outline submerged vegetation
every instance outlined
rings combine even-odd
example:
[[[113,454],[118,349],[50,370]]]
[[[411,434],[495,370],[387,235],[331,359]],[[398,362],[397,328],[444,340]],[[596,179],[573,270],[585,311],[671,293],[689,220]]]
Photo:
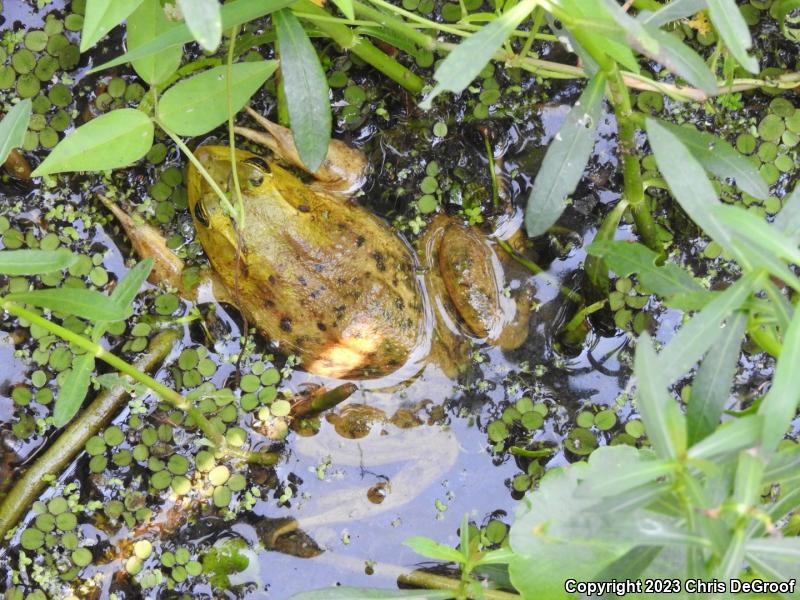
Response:
[[[335,0],[326,6],[306,0],[23,0],[4,2],[0,46],[0,162],[6,165],[0,188],[0,353],[5,363],[0,398],[0,589],[6,598],[272,597],[313,598],[579,598],[578,582],[594,582],[610,598],[625,579],[669,587],[627,590],[629,597],[693,597],[690,582],[716,582],[704,597],[729,597],[732,582],[751,582],[757,597],[798,597],[800,464],[795,422],[800,394],[800,317],[795,313],[800,284],[800,187],[795,187],[799,130],[798,0],[631,0],[402,0]],[[403,280],[416,292],[377,306],[372,318],[409,314],[425,323],[428,360],[407,377],[389,350],[385,380],[345,381],[319,375],[304,353],[311,334],[333,336],[350,307],[330,305],[330,315],[311,315],[309,296],[279,307],[278,334],[266,341],[246,284],[285,256],[254,254],[246,236],[266,236],[248,202],[288,199],[293,215],[351,234],[359,231],[354,213],[317,209],[316,198],[343,200],[343,190],[393,224],[368,220],[374,237],[385,235],[401,250],[385,251],[379,239],[354,238],[370,257],[367,280]],[[302,180],[240,148],[264,139],[274,155],[319,181]],[[366,374],[379,351],[342,342],[326,360],[361,360]],[[494,305],[518,311],[513,342],[491,332]],[[437,564],[420,569],[388,532],[384,549],[358,545],[395,528],[411,551]],[[331,139],[350,140],[372,165],[365,188],[356,152],[337,162]],[[339,276],[338,291],[355,304],[361,294],[359,263]],[[213,293],[242,312],[200,300],[221,263],[230,282]],[[329,247],[298,243],[322,273],[345,237]],[[231,249],[219,263],[205,233],[221,224]],[[444,218],[458,223],[456,245],[433,245]],[[286,284],[277,270],[255,297],[259,307],[274,308],[268,288]],[[266,126],[268,134],[246,128],[248,117]],[[199,150],[214,143],[218,163]],[[450,320],[433,317],[447,303]],[[201,186],[214,203],[197,202]]]

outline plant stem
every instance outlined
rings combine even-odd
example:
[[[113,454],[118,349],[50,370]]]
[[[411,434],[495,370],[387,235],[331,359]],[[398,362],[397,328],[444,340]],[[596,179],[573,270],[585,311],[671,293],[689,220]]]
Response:
[[[234,130],[233,91],[232,87],[234,48],[238,32],[238,28],[234,27],[231,31],[227,55],[226,70],[226,83],[228,115],[227,121],[228,127],[230,159],[232,176],[236,201],[236,224],[238,229],[244,228],[244,208],[239,179],[236,157]]]
[[[551,284],[557,286],[560,290],[562,294],[570,300],[579,304],[583,304],[583,299],[581,295],[567,287],[563,285],[551,275],[546,272],[534,262],[519,255],[507,241],[496,238],[491,238],[517,262],[529,270],[535,275],[541,275],[542,278],[547,280]]]
[[[237,217],[236,210],[229,200],[227,196],[184,142],[181,138],[164,125],[157,117],[154,121],[173,141],[181,150],[195,167],[211,188],[218,196],[223,207],[235,221]]]
[[[223,434],[219,432],[209,420],[181,394],[159,382],[139,369],[108,351],[98,344],[42,317],[11,301],[2,300],[2,308],[9,313],[39,326],[68,342],[88,352],[152,390],[168,403],[174,407],[185,412],[194,422],[206,437],[221,451],[249,462],[265,464],[274,464],[279,456],[274,453],[253,453],[229,446]]]
[[[101,392],[82,413],[79,419],[75,419],[15,482],[13,486],[0,504],[0,540],[13,528],[36,497],[38,497],[51,479],[56,477],[83,448],[90,437],[97,434],[120,409],[127,396],[125,389],[121,386],[117,386],[112,389]],[[146,353],[142,354],[133,365],[140,372],[152,371],[160,364],[180,338],[178,331],[173,329],[162,332],[153,338]]]
[[[584,269],[593,288],[598,291],[604,298],[606,294],[608,286],[608,269],[603,260],[596,256],[588,256],[584,262]],[[617,203],[613,209],[609,212],[603,220],[597,232],[593,241],[604,241],[613,240],[623,214],[628,207],[628,203],[626,199],[622,198]]]
[[[420,571],[414,571],[409,573],[403,574],[398,577],[398,584],[402,584],[425,589],[435,589],[459,591],[462,589],[462,581],[443,576]],[[513,593],[505,592],[500,590],[482,589],[482,595],[485,600],[520,600],[521,596]],[[475,598],[469,594],[468,598]]]
[[[317,28],[333,40],[345,50],[349,50],[354,54],[412,93],[416,94],[420,93],[424,85],[424,81],[397,61],[379,49],[370,42],[360,37],[351,29],[344,25],[317,20],[314,23]],[[329,13],[309,0],[299,0],[292,6],[302,13],[306,13],[317,16],[329,16]]]

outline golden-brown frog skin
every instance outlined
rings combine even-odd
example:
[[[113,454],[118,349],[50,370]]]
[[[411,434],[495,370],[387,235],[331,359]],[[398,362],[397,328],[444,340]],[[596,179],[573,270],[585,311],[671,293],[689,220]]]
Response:
[[[237,278],[237,240],[233,225],[216,196],[194,167],[188,171],[188,197],[198,236],[213,267],[245,316],[273,341],[277,341],[285,352],[300,355],[305,370],[336,378],[370,378],[394,371],[404,363],[422,335],[424,313],[422,299],[415,273],[415,260],[409,248],[387,225],[365,209],[331,193],[309,187],[284,168],[239,149],[236,154],[244,204],[244,225],[240,230],[239,274]],[[196,153],[198,160],[222,186],[230,185],[230,156],[228,147],[203,146]]]
[[[407,244],[383,221],[345,196],[361,178],[365,163],[363,155],[335,140],[322,167],[314,175],[318,183],[308,185],[280,165],[239,149],[235,160],[243,197],[244,217],[238,233],[215,192],[192,164],[188,171],[188,202],[200,242],[226,291],[251,323],[286,352],[301,356],[303,369],[324,376],[347,379],[375,378],[394,372],[425,346],[448,375],[454,374],[453,366],[463,362],[464,329],[453,324],[460,320],[466,324],[467,334],[507,349],[519,346],[527,335],[528,315],[525,298],[518,304],[503,295],[503,271],[494,247],[478,229],[464,226],[455,219],[440,214],[421,241],[422,266]],[[237,127],[236,132],[266,145],[277,155],[302,168],[289,131],[251,112],[267,133]],[[229,147],[205,146],[195,152],[200,163],[224,192],[234,189]],[[423,295],[423,284],[432,300],[429,310]],[[426,273],[423,283],[416,273],[420,265]]]

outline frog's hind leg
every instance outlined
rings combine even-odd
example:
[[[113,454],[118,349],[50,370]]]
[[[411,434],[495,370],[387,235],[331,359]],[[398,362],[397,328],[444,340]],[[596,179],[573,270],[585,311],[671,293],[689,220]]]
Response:
[[[331,140],[326,158],[318,169],[311,174],[318,182],[319,187],[325,190],[342,194],[350,194],[359,189],[364,183],[367,166],[366,157],[359,151],[338,140]],[[300,158],[290,130],[267,119],[250,108],[246,107],[248,113],[265,131],[260,131],[238,126],[234,128],[236,133],[268,148],[278,157],[303,170],[309,172]]]

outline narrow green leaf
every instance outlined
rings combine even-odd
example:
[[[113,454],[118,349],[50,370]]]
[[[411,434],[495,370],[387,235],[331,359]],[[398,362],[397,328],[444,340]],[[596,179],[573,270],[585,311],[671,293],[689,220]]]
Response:
[[[460,93],[473,81],[488,62],[494,53],[529,14],[537,4],[537,0],[521,0],[520,2],[459,44],[442,62],[434,74],[437,83],[431,92],[419,105],[428,111],[434,98],[444,91]]]
[[[725,205],[720,205],[713,209],[714,214],[731,230],[747,239],[767,252],[780,257],[795,264],[800,264],[800,250],[795,242],[772,227],[762,218],[740,207]]]
[[[464,561],[464,557],[460,552],[453,548],[439,543],[429,538],[420,536],[413,536],[403,541],[402,544],[408,546],[418,554],[430,558],[460,564]]]
[[[483,555],[475,564],[475,566],[489,565],[504,564],[508,564],[515,554],[508,548],[498,548],[500,549],[490,551]]]
[[[66,268],[75,263],[78,257],[68,250],[63,248],[54,250],[25,249],[21,250],[0,250],[0,273],[11,276],[32,275],[48,273]]]
[[[742,506],[754,507],[759,503],[765,466],[764,460],[758,455],[758,451],[754,448],[741,450],[739,453],[732,497],[735,502]]]
[[[782,449],[774,454],[768,464],[764,476],[766,482],[776,483],[791,482],[800,479],[800,446],[794,445]]]
[[[800,184],[795,187],[793,191],[785,201],[783,207],[774,218],[773,225],[793,240],[795,244],[800,244]]]
[[[722,334],[711,350],[707,351],[698,370],[691,389],[691,394],[687,407],[687,415],[689,443],[693,445],[712,433],[716,428],[730,394],[732,382],[738,362],[747,322],[747,316],[743,313],[736,313],[725,321]]]
[[[84,354],[76,357],[71,368],[60,387],[55,402],[53,412],[53,422],[56,427],[63,427],[75,416],[84,400],[88,391],[91,377],[95,364],[93,354]]]
[[[38,176],[61,172],[80,171],[102,171],[127,166],[143,157],[152,146],[154,127],[149,117],[139,110],[125,108],[115,110],[97,117],[75,130],[60,142],[32,174]]]
[[[394,599],[417,600],[448,600],[455,597],[456,593],[452,591],[442,590],[400,590],[373,588],[359,588],[344,586],[324,588],[299,593],[292,596],[287,600],[390,600]]]
[[[738,310],[754,290],[762,277],[759,273],[750,273],[737,281],[684,324],[662,351],[659,358],[662,375],[669,384],[685,373],[711,348],[716,345],[727,329],[723,323],[734,311]]]
[[[796,537],[774,537],[770,538],[765,538],[748,540],[746,544],[746,549],[748,553],[755,553],[794,562],[796,566],[800,559],[800,538]]]
[[[800,395],[800,371],[797,367],[800,362],[800,310],[796,310],[789,328],[785,334],[783,347],[774,372],[772,386],[759,407],[758,414],[764,418],[763,435],[763,446],[765,453],[773,452],[788,430],[795,416]]]
[[[168,89],[164,94],[158,106],[158,119],[175,133],[179,135],[194,136],[207,133],[227,120],[228,116],[227,85],[227,66],[221,66],[210,69],[192,77],[181,81]],[[232,67],[233,112],[239,112],[277,67],[277,61],[239,62]]]
[[[748,26],[734,0],[707,0],[709,15],[712,22],[728,48],[739,63],[748,71],[754,74],[759,73],[759,66],[756,58],[749,55],[747,51],[752,47],[752,40]]]
[[[730,580],[741,572],[743,565],[745,535],[743,529],[734,529],[730,538],[724,555],[720,564],[717,568],[716,573],[719,573],[719,579],[726,581]]]
[[[642,16],[636,16],[642,23],[651,27],[660,27],[674,21],[689,17],[706,8],[706,0],[674,0],[653,13],[646,13]]]
[[[327,154],[331,130],[331,112],[327,79],[316,52],[298,19],[289,9],[283,9],[274,14],[281,66],[281,72],[288,109],[292,133],[300,158],[308,169],[313,172],[319,168]]]
[[[623,556],[604,568],[603,570],[593,577],[593,581],[602,582],[606,582],[630,580],[639,580],[644,571],[662,551],[662,547],[638,546],[629,551]]]
[[[627,33],[627,40],[631,46],[646,56],[659,63],[694,86],[699,88],[708,93],[715,93],[717,88],[716,78],[707,66],[702,58],[676,37],[657,28],[639,21],[623,10],[621,6],[613,0],[605,0],[607,7],[617,22]]]
[[[342,12],[348,19],[353,20],[355,19],[353,0],[333,0],[334,3]]]
[[[87,289],[57,289],[53,288],[13,293],[5,296],[6,300],[24,303],[62,313],[71,314],[92,321],[118,321],[126,319],[130,314],[130,306],[123,308],[118,306],[107,296],[95,290]]]
[[[0,165],[6,162],[11,150],[22,146],[32,111],[32,100],[28,98],[21,101],[17,104],[5,115],[0,123]]]
[[[167,19],[160,0],[143,0],[142,4],[130,15],[127,21],[127,46],[130,51],[136,50],[150,43],[172,29],[177,28],[178,24]],[[180,46],[171,46],[151,55],[136,60],[131,63],[136,72],[144,81],[153,86],[163,83],[177,70],[180,65],[182,57],[182,50]]]
[[[152,270],[154,263],[154,259],[148,258],[141,261],[131,268],[119,282],[112,292],[110,298],[121,308],[128,307],[132,302]]]
[[[635,360],[634,372],[637,380],[637,393],[638,405],[647,434],[658,457],[676,459],[686,451],[686,422],[677,403],[670,395],[667,388],[667,379],[664,375],[663,361],[656,354],[649,336],[646,332],[638,339]]]
[[[721,179],[730,178],[734,179],[738,187],[747,193],[757,198],[764,200],[769,197],[769,187],[751,161],[742,156],[730,143],[720,137],[685,126],[680,126],[658,119],[659,124],[670,131],[673,135],[679,139],[697,161],[706,169]]]
[[[216,51],[221,41],[222,25],[219,0],[177,0],[177,5],[183,14],[186,23],[194,38],[205,51],[212,52]]]
[[[562,126],[550,145],[537,175],[527,203],[525,215],[525,225],[529,236],[534,237],[543,233],[555,223],[565,208],[567,196],[574,191],[581,178],[594,146],[594,133],[599,121],[605,89],[605,77],[601,74],[596,74],[590,81],[578,100],[569,112]]]
[[[120,23],[136,9],[143,0],[87,0],[81,36],[80,51],[84,52],[93,46],[113,28]]]
[[[89,74],[150,56],[172,47],[179,47],[193,40],[193,36],[186,24],[181,24],[164,32],[151,41],[112,60],[95,67],[88,72]],[[235,0],[224,5],[221,10],[222,29],[226,30],[256,19],[293,4],[296,0]]]
[[[614,496],[655,481],[673,472],[676,467],[674,461],[659,459],[647,459],[643,458],[628,466],[624,472],[614,469],[617,474],[613,479],[604,478],[585,483],[579,489],[579,493],[586,494],[598,500],[610,496]],[[609,465],[610,470],[614,468],[614,465]]]
[[[688,456],[692,459],[710,460],[756,445],[759,441],[764,419],[757,415],[749,415],[726,422],[703,440],[693,445],[688,452]]]
[[[637,242],[631,242],[619,240],[595,241],[586,249],[590,254],[602,258],[618,276],[627,277],[636,272],[641,284],[649,291],[663,297],[668,297],[678,294],[699,292],[704,291],[702,286],[689,272],[675,264],[667,262],[662,265],[657,265],[658,255],[647,247]]]

